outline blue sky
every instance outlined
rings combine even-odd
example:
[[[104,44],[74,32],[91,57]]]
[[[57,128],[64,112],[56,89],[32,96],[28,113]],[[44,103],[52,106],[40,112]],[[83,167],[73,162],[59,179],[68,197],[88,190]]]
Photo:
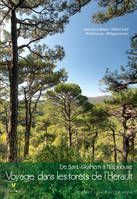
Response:
[[[99,81],[103,78],[106,68],[110,68],[112,70],[119,69],[121,65],[126,65],[127,61],[127,57],[126,52],[130,47],[130,37],[136,32],[137,28],[137,13],[127,15],[122,17],[116,18],[102,25],[100,24],[95,24],[91,23],[91,18],[92,14],[99,10],[99,9],[95,3],[91,2],[91,3],[84,7],[81,12],[70,18],[70,24],[66,25],[65,30],[63,34],[55,34],[57,35],[47,37],[44,41],[50,48],[57,44],[63,46],[66,54],[65,58],[60,62],[58,62],[58,68],[65,67],[68,74],[68,83],[74,83],[79,84],[82,90],[82,94],[90,97],[95,96],[104,95],[104,93],[100,91]],[[108,35],[102,36],[97,36],[85,35],[84,30],[85,28],[89,28],[93,30],[93,28],[128,28],[129,36],[106,36]]]

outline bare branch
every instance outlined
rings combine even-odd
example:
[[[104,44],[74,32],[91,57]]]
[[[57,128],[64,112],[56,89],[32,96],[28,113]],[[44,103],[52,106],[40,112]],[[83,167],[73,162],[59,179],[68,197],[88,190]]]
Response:
[[[4,6],[9,8],[10,10],[10,8],[9,4],[6,3],[2,0],[1,0]]]
[[[1,26],[4,20],[7,16],[9,14],[10,10],[9,9],[0,21]]]
[[[37,107],[37,105],[41,96],[42,92],[42,90],[40,90],[37,100],[36,99],[35,104],[31,112],[33,114],[35,111]]]
[[[116,150],[121,153],[123,153],[120,149],[116,148],[115,147],[112,151],[112,152]]]
[[[27,44],[24,44],[18,47],[18,49],[25,48],[25,47],[28,48],[30,44],[31,44],[42,39],[44,37],[39,37],[39,38],[32,40]]]

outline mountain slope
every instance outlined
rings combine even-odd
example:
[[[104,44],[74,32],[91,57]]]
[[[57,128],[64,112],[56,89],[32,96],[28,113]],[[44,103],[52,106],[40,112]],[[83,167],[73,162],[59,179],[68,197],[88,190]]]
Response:
[[[103,96],[91,97],[88,98],[90,103],[94,104],[98,102],[102,103],[104,100],[109,100],[113,98],[113,96],[107,95]]]

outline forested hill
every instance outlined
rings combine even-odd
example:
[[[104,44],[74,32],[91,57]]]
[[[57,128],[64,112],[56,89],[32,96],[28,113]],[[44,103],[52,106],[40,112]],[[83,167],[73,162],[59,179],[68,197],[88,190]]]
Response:
[[[100,102],[100,103],[104,101],[104,100],[108,100],[113,98],[113,97],[109,95],[107,95],[103,96],[91,97],[88,98],[90,103],[94,104],[98,102]]]

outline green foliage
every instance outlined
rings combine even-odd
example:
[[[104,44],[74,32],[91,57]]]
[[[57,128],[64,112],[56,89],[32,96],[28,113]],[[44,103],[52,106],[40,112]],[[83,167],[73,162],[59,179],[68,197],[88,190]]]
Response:
[[[97,23],[104,23],[115,17],[119,17],[133,12],[137,9],[136,0],[117,0],[119,1],[115,0],[98,0],[97,3],[98,1],[98,6],[102,8],[102,11],[100,11],[96,13],[92,16],[92,22]]]
[[[136,106],[137,104],[137,100],[136,102],[137,96],[137,88],[134,88],[132,89],[120,91],[119,93],[114,93],[114,97],[110,102],[110,103],[115,104],[124,104],[129,105],[133,104],[131,105]]]
[[[133,166],[134,168],[132,172],[135,177],[135,181],[113,180],[92,180],[91,178],[91,174],[97,173],[103,176],[105,170],[101,169],[86,169],[84,172],[83,169],[72,169],[69,173],[67,169],[59,170],[60,163],[33,163],[7,164],[3,163],[1,173],[1,185],[3,189],[0,192],[2,198],[20,199],[24,199],[28,197],[32,199],[38,199],[36,198],[47,199],[54,199],[58,198],[65,199],[72,199],[70,198],[79,199],[109,199],[110,197],[113,199],[125,199],[125,197],[132,199],[135,199],[137,195],[136,190],[136,175],[137,177],[136,170],[137,166],[135,163]],[[27,181],[27,175],[26,177],[26,181],[20,180],[17,181],[15,186],[16,192],[12,194],[11,192],[12,184],[16,182],[7,180],[5,176],[5,170],[9,173],[12,171],[17,174],[28,175],[33,175],[35,178],[35,180]],[[68,178],[65,180],[57,180],[56,175],[57,177],[57,172],[63,176],[67,177],[70,173],[76,176],[82,175],[86,175],[90,176],[90,179],[86,180],[82,179],[83,180],[69,180]],[[67,166],[70,164],[74,166],[78,165],[79,167],[83,164],[80,163],[75,163],[70,162],[62,164]],[[38,180],[37,178],[42,172],[44,176],[45,174],[45,180]],[[123,171],[116,171],[112,169],[111,172],[122,175]],[[106,164],[99,164],[94,163],[93,166],[99,165],[101,167],[106,166]],[[51,179],[53,178],[49,176],[54,176],[56,178],[53,180]],[[90,162],[89,164],[84,164],[86,166],[90,166]],[[116,166],[116,165],[111,163],[111,165]],[[122,166],[119,163],[118,166]],[[46,177],[47,175],[50,177]]]
[[[135,85],[137,82],[137,63],[137,40],[136,38],[133,40],[131,40],[131,49],[128,53],[128,60],[129,60],[126,66],[121,66],[121,71],[119,74],[117,70],[116,70],[113,72],[112,72],[108,69],[107,68],[106,73],[103,79],[103,82],[106,88],[104,88],[108,91],[120,92],[119,91],[121,90],[130,88],[130,85]]]
[[[65,141],[61,141],[60,145],[58,145],[56,146],[52,144],[53,145],[47,146],[49,145],[43,146],[43,147],[41,151],[39,151],[38,155],[36,157],[36,161],[41,162],[69,162],[73,160],[73,162],[80,162],[81,160],[81,159],[78,152],[75,149],[75,147],[71,147],[71,149],[68,149],[67,144],[66,146],[66,141],[64,140]]]
[[[118,133],[122,131],[122,125],[120,117],[114,114],[118,112],[120,114],[122,110],[119,107],[126,103],[130,108],[135,117],[136,115],[136,98],[137,92],[135,88],[134,89],[122,91],[118,93],[114,93],[112,100],[107,100],[103,103],[96,103],[93,107],[92,104],[89,110],[85,112],[84,103],[87,103],[87,98],[83,97],[83,95],[81,99],[81,93],[78,98],[75,93],[70,95],[72,87],[69,91],[69,89],[64,86],[66,86],[63,82],[63,87],[58,86],[63,89],[64,92],[60,92],[60,89],[57,89],[58,93],[58,100],[61,95],[63,96],[71,96],[72,102],[72,114],[79,113],[74,119],[72,123],[72,145],[69,149],[67,145],[68,142],[66,123],[64,116],[61,111],[62,111],[63,99],[62,101],[60,97],[60,101],[44,100],[38,102],[37,109],[33,116],[30,143],[30,151],[29,155],[26,160],[27,161],[59,162],[64,161],[75,161],[73,162],[83,161],[87,162],[89,161],[93,161],[93,142],[95,147],[94,156],[94,161],[114,161],[114,145],[113,141],[112,130],[115,130],[116,137],[115,135],[117,147],[120,151],[122,148],[122,136]],[[22,161],[23,160],[25,123],[24,118],[24,102],[20,101],[19,105],[20,109],[19,114],[18,137],[18,150],[19,160]],[[1,130],[2,134],[0,138],[2,142],[2,145],[6,145],[5,117],[5,113],[2,104],[1,106],[1,111],[3,115],[3,119],[1,121]],[[137,157],[136,150],[136,146],[137,140],[135,136],[134,142],[135,142],[134,159],[135,161]],[[117,150],[117,160],[121,162],[121,153]],[[128,158],[129,161],[132,160],[133,152],[130,150]],[[48,92],[56,94],[55,91],[48,91]],[[130,121],[126,124],[131,127]],[[134,125],[136,125],[136,119],[134,119]],[[134,111],[133,111],[131,106],[134,106]],[[75,86],[72,88],[80,88]],[[70,94],[68,95],[68,89]],[[6,153],[4,157],[6,158]]]

